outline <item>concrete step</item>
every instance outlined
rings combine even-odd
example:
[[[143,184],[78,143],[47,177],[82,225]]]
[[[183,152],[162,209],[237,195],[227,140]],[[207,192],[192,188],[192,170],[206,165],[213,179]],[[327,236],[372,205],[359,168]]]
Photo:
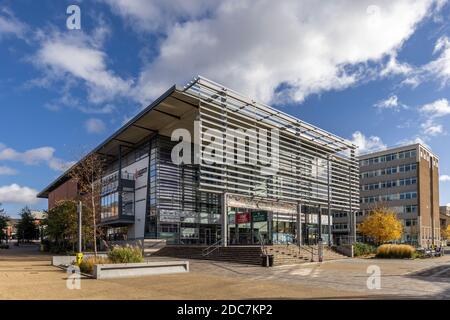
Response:
[[[261,265],[261,251],[260,247],[222,247],[212,252],[206,256],[203,255],[203,250],[207,247],[167,246],[153,254],[157,256],[169,256],[182,258],[195,259],[213,260],[230,262],[257,265]]]
[[[144,239],[143,246],[143,253],[145,257],[148,257],[154,254],[165,247],[166,245],[166,240],[156,239]]]

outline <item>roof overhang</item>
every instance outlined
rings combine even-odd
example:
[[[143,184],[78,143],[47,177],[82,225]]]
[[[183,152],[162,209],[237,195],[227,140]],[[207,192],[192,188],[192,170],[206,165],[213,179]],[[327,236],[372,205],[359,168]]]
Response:
[[[116,160],[119,156],[119,152],[125,152],[134,148],[154,134],[158,133],[159,135],[171,136],[173,129],[178,128],[184,128],[193,133],[193,125],[198,107],[198,100],[182,91],[185,89],[174,85],[162,95],[99,145],[82,159],[67,170],[37,195],[38,198],[48,198],[49,193],[63,183],[70,179],[70,171],[88,156],[92,154],[97,154],[105,157],[107,163]]]
[[[91,154],[98,154],[104,156],[110,162],[117,160],[121,151],[125,153],[127,149],[131,150],[156,133],[170,137],[174,129],[184,128],[190,131],[193,137],[194,124],[200,103],[222,103],[221,97],[225,94],[227,98],[227,103],[229,110],[253,117],[253,121],[258,121],[268,126],[280,129],[310,143],[314,143],[331,152],[339,152],[356,149],[355,145],[346,140],[267,105],[259,103],[246,97],[241,94],[202,77],[198,77],[184,87],[173,86],[98,146],[82,159],[55,180],[36,196],[40,198],[48,198],[49,193],[70,178],[69,174],[72,169]]]

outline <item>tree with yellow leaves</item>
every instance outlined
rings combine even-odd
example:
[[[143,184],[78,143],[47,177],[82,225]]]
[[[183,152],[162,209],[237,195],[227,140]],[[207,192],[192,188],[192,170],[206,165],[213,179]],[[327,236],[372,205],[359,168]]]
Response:
[[[363,222],[358,225],[358,231],[367,236],[373,239],[376,243],[380,244],[386,242],[400,239],[403,231],[403,227],[401,221],[397,217],[395,212],[385,207],[376,207],[372,212]]]
[[[442,240],[448,240],[450,237],[450,225],[449,225],[445,228],[441,228],[441,236]]]

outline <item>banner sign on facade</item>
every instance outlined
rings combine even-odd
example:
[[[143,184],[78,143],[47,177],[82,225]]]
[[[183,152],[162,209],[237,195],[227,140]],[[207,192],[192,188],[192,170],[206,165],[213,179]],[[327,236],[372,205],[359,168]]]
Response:
[[[236,213],[236,223],[238,224],[242,224],[249,223],[250,221],[250,213],[248,212],[244,212],[242,213]]]
[[[255,222],[266,222],[267,220],[267,212],[263,211],[254,211],[256,212],[252,212],[252,221]]]
[[[247,197],[232,195],[227,195],[227,206],[231,207],[253,209],[257,209],[274,212],[283,213],[293,214],[297,213],[297,206],[295,203],[291,203],[274,201],[258,199],[254,199]]]

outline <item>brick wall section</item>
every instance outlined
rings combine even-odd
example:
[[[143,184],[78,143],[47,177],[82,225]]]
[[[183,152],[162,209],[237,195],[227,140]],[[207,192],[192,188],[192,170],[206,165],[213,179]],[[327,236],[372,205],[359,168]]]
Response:
[[[440,218],[439,220],[440,215],[439,204],[440,206],[439,189],[439,173],[438,166],[433,165],[433,186],[432,184],[433,192],[433,217],[434,221],[435,231],[436,238],[440,240],[441,239],[440,224]]]
[[[430,160],[426,160],[421,157],[418,164],[419,172],[418,176],[419,180],[418,193],[419,203],[420,233],[421,242],[422,246],[427,246],[432,244],[432,237],[434,237],[436,245],[440,239],[439,214],[439,176],[438,169],[435,165],[430,164]]]
[[[48,208],[49,210],[53,208],[56,204],[58,201],[65,200],[72,200],[76,198],[77,194],[77,183],[72,180],[68,180],[49,193],[48,198]]]

